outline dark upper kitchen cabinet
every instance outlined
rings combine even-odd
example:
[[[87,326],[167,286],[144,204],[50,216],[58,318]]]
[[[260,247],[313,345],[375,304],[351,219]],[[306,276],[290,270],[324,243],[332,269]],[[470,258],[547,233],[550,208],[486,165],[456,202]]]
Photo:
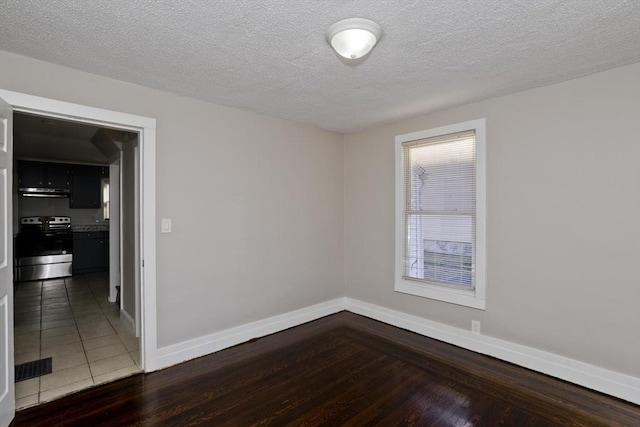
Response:
[[[48,188],[65,189],[69,188],[69,176],[68,178],[69,165],[57,163],[38,162],[28,161],[20,161],[18,164],[18,172],[19,188]]]
[[[97,166],[42,162],[20,160],[18,164],[18,185],[20,193],[25,195],[36,195],[40,197],[69,197],[69,208],[97,209],[102,207],[102,178],[108,178],[108,167]]]
[[[107,271],[109,264],[109,248],[108,231],[93,231],[89,232],[73,232],[73,262],[72,266],[73,274],[78,274],[103,271]]]
[[[71,191],[69,203],[69,208],[100,208],[102,204],[102,179],[108,177],[108,169],[104,167],[81,165],[71,165],[70,174]]]

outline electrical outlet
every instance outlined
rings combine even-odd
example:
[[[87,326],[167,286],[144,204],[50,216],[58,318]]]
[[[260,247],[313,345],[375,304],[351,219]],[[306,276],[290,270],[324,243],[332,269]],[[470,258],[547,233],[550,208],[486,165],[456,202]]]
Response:
[[[472,320],[472,324],[471,329],[472,333],[476,334],[480,334],[481,326],[481,325],[480,321]]]

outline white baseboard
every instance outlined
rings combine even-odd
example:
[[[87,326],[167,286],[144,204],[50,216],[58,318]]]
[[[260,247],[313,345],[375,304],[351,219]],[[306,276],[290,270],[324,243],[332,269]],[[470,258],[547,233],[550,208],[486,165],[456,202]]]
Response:
[[[470,331],[465,330],[350,298],[346,298],[345,310],[361,315],[463,348],[493,357],[576,384],[638,404],[640,404],[640,378],[635,377],[609,370],[572,359],[511,342],[483,335],[474,334]]]
[[[114,284],[110,284],[110,287],[108,301],[112,303],[115,303],[117,299],[117,291],[116,286],[119,286],[119,284],[115,285]]]
[[[120,309],[120,318],[123,322],[126,328],[136,337],[135,321],[124,309]]]
[[[157,356],[157,368],[161,369],[189,360],[199,357],[257,338],[281,331],[344,310],[345,304],[344,297],[307,307],[280,315],[275,316],[228,329],[208,335],[158,349]]]
[[[640,379],[566,357],[484,335],[473,334],[469,331],[350,298],[339,298],[333,300],[232,328],[158,349],[156,369],[161,369],[224,349],[247,341],[274,333],[332,314],[345,310],[361,315],[466,349],[493,357],[634,403],[640,405]],[[133,327],[135,323],[126,312],[121,311],[122,319]]]

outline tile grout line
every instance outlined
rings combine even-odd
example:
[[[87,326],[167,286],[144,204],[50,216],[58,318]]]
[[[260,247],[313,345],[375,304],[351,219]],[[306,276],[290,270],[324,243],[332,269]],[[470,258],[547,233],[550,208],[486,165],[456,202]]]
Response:
[[[42,295],[41,302],[41,328],[40,332],[41,336],[40,347],[40,356],[42,359],[43,351],[43,331],[42,327],[44,322],[42,320],[42,310],[44,307],[44,297],[45,299],[44,290],[44,279],[41,283],[41,291]],[[42,375],[39,378],[39,395],[38,404],[42,403],[41,398],[43,392],[41,388],[42,388]],[[66,298],[69,305],[69,309],[71,310],[71,306],[68,294],[66,287],[66,282],[64,278],[62,278]],[[52,370],[51,375],[55,374],[54,373],[53,366],[53,360],[54,358],[52,354]]]
[[[137,363],[131,357],[129,350],[126,345],[122,340],[120,334],[113,324],[112,320],[109,316],[104,310],[104,307],[98,301],[97,297],[93,288],[94,287],[90,287],[93,296],[100,310],[104,316],[107,320],[111,328],[117,337],[119,342],[124,348],[127,354],[132,360],[137,369],[139,370]],[[108,284],[107,287],[108,289]]]
[[[133,363],[135,367],[139,370],[138,366],[131,356],[129,351],[112,322],[111,320],[98,300],[98,297],[94,288],[96,284],[88,280],[86,282],[92,298],[92,303],[98,304],[97,305],[100,313],[107,321],[111,330],[125,350],[126,354],[131,358]],[[89,356],[85,349],[85,353],[94,385],[96,385],[96,375],[95,377],[91,368],[91,363],[89,360]],[[120,355],[111,356],[101,359],[97,359],[95,362],[113,357],[116,357]],[[117,371],[118,369],[104,373],[97,376],[105,375],[111,372]],[[84,339],[81,337],[83,348],[85,348],[84,344]],[[96,337],[93,339],[98,339],[102,337]]]
[[[109,323],[111,327],[115,334],[118,338],[119,343],[125,348],[127,354],[131,358],[134,363],[135,367],[140,371],[140,367],[138,363],[131,356],[131,352],[124,341],[122,340],[121,335],[114,325],[111,318],[109,316],[104,310],[104,307],[98,301],[93,288],[91,286],[90,288],[93,296],[101,311]],[[136,351],[139,353],[139,349]],[[108,289],[108,284],[107,287]],[[139,354],[138,356],[139,359]]]
[[[38,342],[38,360],[44,356],[44,314],[44,309],[48,307],[55,312],[59,307],[49,307],[50,303],[57,304],[63,296],[70,312],[73,326],[81,344],[84,363],[76,366],[85,366],[89,369],[90,377],[80,381],[90,380],[91,384],[83,388],[88,388],[96,385],[96,378],[91,367],[85,341],[80,331],[80,316],[84,313],[87,317],[98,316],[104,320],[96,320],[96,322],[105,320],[110,330],[109,336],[114,336],[117,342],[122,348],[123,354],[103,358],[120,357],[125,357],[132,365],[110,370],[99,375],[109,375],[119,370],[130,369],[140,373],[140,367],[132,354],[139,353],[139,349],[131,351],[127,343],[134,344],[128,340],[131,334],[127,331],[121,334],[119,330],[120,326],[115,305],[102,300],[103,294],[103,278],[89,279],[84,274],[74,278],[60,278],[61,283],[50,283],[48,287],[45,280],[37,281],[36,296],[40,299],[36,304],[39,310],[36,321]],[[42,377],[37,378],[37,392],[32,395],[36,401],[32,404],[19,409],[25,409],[32,406],[47,403],[42,400],[44,394]],[[58,345],[55,341],[55,336],[47,336],[49,344],[47,348]],[[87,331],[90,340],[101,338],[97,337],[91,338],[91,331]],[[121,378],[117,376],[105,381],[109,382]],[[133,374],[129,371],[124,377]],[[60,319],[52,318],[52,322]],[[59,387],[51,387],[51,391]],[[58,399],[53,397],[47,401]],[[47,315],[55,316],[54,312]],[[72,299],[77,303],[72,305]],[[63,328],[68,326],[54,326]],[[52,368],[52,374],[56,373]],[[65,286],[62,290],[60,285]]]
[[[69,294],[68,281],[69,278],[63,278],[64,288],[67,300],[69,304],[69,309],[72,315],[72,319],[82,348],[82,352],[84,356],[85,360],[85,364],[89,370],[91,382],[91,386],[84,388],[88,388],[96,385],[95,382],[88,359],[88,357],[81,334],[80,335],[79,325],[77,321],[76,311],[71,303],[71,299]],[[60,387],[71,385],[85,380],[80,380],[65,384]],[[83,284],[84,282],[86,287],[88,284],[85,279],[83,274],[81,275]],[[72,369],[76,367],[76,366],[65,368],[66,369]],[[53,390],[58,387],[55,387],[50,390]],[[59,397],[51,399],[55,400]],[[80,363],[78,366],[83,366]],[[44,401],[39,403],[45,403]],[[86,378],[87,380],[90,378]]]
[[[16,350],[16,344],[18,341],[18,337],[24,334],[28,334],[30,331],[26,331],[21,334],[15,333],[16,325],[16,318],[20,316],[24,316],[24,310],[19,313],[15,310],[17,306],[23,304],[18,302],[18,297],[22,297],[22,287],[17,285],[17,282],[14,282],[14,299],[13,303],[14,307],[14,325],[13,324],[14,332],[14,364],[13,368],[15,373],[15,368],[18,364],[15,358],[15,355],[18,354]],[[35,396],[39,402],[39,378],[38,381],[38,387],[36,393],[29,395],[23,396],[19,399],[24,399],[31,396]],[[40,311],[42,304],[41,299],[41,287],[40,289],[39,301],[37,304]],[[40,328],[41,316],[41,311],[38,315],[38,328]],[[14,387],[17,388],[17,383],[14,376]],[[33,331],[38,333],[38,337],[40,340],[40,330]],[[40,343],[38,343],[38,351],[40,348]],[[39,353],[36,360],[40,359]]]
[[[85,357],[86,362],[91,378],[93,385],[95,385],[95,380],[91,368],[88,357],[86,347],[85,349],[85,344],[79,329],[76,317],[76,313],[71,303],[71,300],[69,299],[69,303],[73,318],[80,341]],[[67,285],[67,281],[66,277],[64,281],[65,285],[65,289],[67,294],[67,298],[69,298],[68,293]],[[84,275],[82,275],[83,282],[86,282]],[[93,292],[91,292],[91,293],[93,297]]]
[[[88,285],[89,290],[91,294],[93,301],[97,304],[100,311],[107,320],[109,323],[109,325],[115,334],[117,335],[117,332],[102,309],[102,307],[99,303],[97,299],[92,285]],[[94,383],[95,385],[95,380],[93,377],[93,371],[91,370],[91,366],[90,364],[88,354],[87,356],[87,360],[89,364],[90,369]]]

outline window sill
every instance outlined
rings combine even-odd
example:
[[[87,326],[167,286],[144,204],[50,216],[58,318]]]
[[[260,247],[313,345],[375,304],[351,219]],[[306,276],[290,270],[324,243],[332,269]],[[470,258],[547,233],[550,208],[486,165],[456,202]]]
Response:
[[[478,297],[475,290],[466,290],[445,288],[441,286],[401,279],[395,286],[394,290],[398,292],[436,300],[478,309],[485,310],[485,299]]]

